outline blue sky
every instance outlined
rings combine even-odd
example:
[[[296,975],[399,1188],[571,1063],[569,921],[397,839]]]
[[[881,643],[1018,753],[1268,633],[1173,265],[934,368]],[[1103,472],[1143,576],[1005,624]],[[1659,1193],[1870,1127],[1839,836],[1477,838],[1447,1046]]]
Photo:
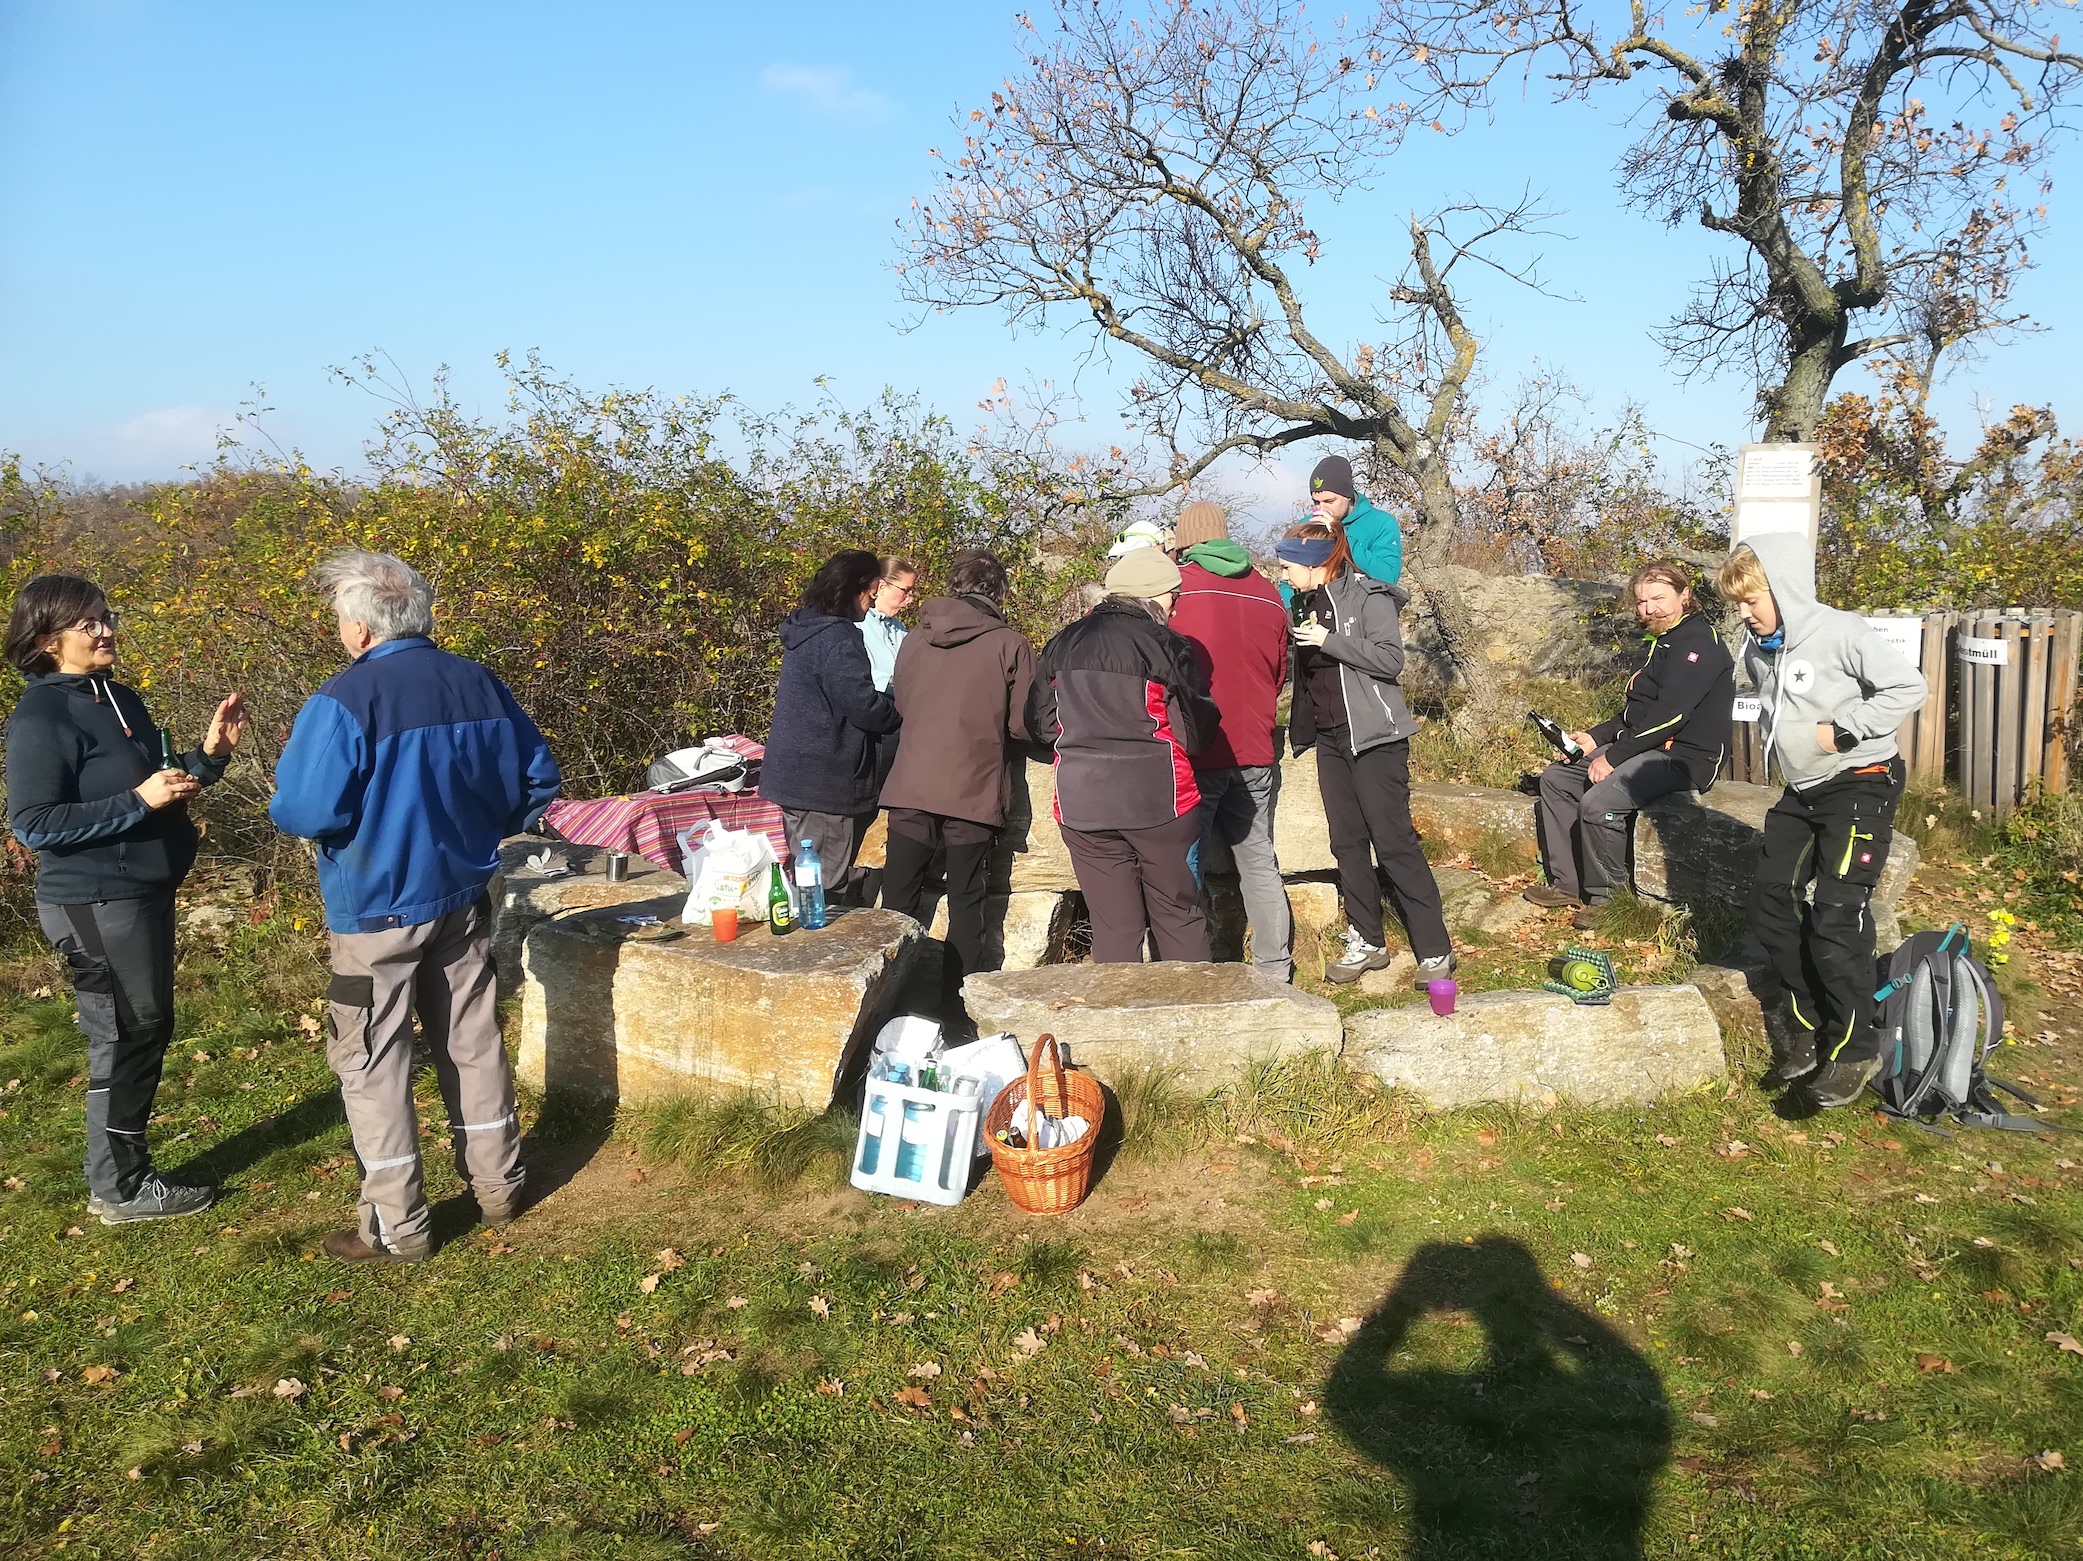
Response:
[[[1019,64],[1009,5],[532,3],[153,3],[149,0],[0,0],[0,448],[111,480],[167,476],[210,453],[214,432],[263,384],[275,434],[325,466],[354,466],[379,408],[325,372],[375,348],[420,383],[447,363],[466,402],[493,413],[503,401],[493,355],[534,350],[580,384],[737,395],[759,410],[814,400],[818,375],[855,405],[895,385],[968,424],[994,380],[1073,387],[1105,440],[1134,365],[1091,362],[1077,330],[1017,335],[985,311],[909,323],[892,273],[896,221],[934,176],[925,149],[949,140],[948,121]],[[1592,108],[1513,105],[1482,133],[1420,138],[1373,188],[1316,217],[1328,250],[1308,282],[1320,330],[1348,344],[1368,337],[1407,213],[1470,193],[1507,200],[1529,185],[1561,211],[1544,269],[1567,304],[1480,282],[1468,299],[1500,389],[1537,364],[1569,374],[1604,413],[1633,396],[1682,458],[1690,444],[1747,437],[1749,387],[1736,381],[1680,387],[1649,336],[1718,249],[1707,234],[1666,230],[1619,208],[1610,171],[1626,138],[1619,99]],[[1958,375],[1940,396],[1949,423],[1972,430],[1975,399],[2070,402],[2078,304],[2069,252],[2080,226],[2057,183],[2053,224],[2018,300],[2050,327]],[[1281,470],[1231,478],[1270,507],[1299,492],[1308,454]]]

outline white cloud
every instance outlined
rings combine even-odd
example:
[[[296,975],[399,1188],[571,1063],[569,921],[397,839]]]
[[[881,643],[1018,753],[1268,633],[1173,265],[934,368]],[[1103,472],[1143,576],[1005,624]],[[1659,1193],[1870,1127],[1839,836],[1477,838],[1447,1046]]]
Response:
[[[852,70],[779,63],[766,67],[760,80],[767,91],[801,100],[817,112],[832,117],[879,121],[889,117],[895,106],[887,96],[854,85]]]
[[[209,462],[216,454],[218,432],[235,424],[235,413],[194,405],[152,409],[122,422],[85,428],[41,442],[51,447],[47,456],[41,448],[32,452],[40,459],[63,464],[77,477],[119,482],[156,480],[175,477],[186,467]]]

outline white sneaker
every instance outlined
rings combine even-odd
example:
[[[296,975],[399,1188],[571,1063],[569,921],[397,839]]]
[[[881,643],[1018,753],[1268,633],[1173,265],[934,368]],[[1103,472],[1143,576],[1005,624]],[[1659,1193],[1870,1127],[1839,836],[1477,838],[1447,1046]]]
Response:
[[[1369,971],[1384,969],[1394,960],[1392,951],[1370,944],[1349,926],[1344,935],[1345,954],[1326,969],[1325,979],[1337,984],[1350,984]]]

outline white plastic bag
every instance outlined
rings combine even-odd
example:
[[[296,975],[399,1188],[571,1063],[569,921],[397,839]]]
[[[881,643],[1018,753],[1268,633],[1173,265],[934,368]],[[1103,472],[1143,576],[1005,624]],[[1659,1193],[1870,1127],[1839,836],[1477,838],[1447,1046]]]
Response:
[[[692,829],[678,837],[690,889],[681,918],[686,925],[707,925],[712,909],[736,905],[741,921],[767,921],[771,874],[778,861],[770,840],[761,832],[732,830],[713,820],[704,827],[699,846],[692,843]]]

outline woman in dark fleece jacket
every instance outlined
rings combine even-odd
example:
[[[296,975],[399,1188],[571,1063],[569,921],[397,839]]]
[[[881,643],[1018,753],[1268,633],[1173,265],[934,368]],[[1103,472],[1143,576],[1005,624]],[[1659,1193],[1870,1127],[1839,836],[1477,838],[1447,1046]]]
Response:
[[[823,565],[803,592],[802,607],[780,625],[783,656],[772,724],[761,771],[759,795],[783,809],[792,851],[809,839],[820,860],[828,900],[845,904],[860,879],[854,863],[878,808],[877,737],[897,730],[901,721],[891,696],[875,688],[859,623],[873,600],[882,569],[875,554],[851,549],[836,554]]]
[[[1191,761],[1220,723],[1191,644],[1164,622],[1181,586],[1178,567],[1157,548],[1140,548],[1116,562],[1106,578],[1107,598],[1049,642],[1037,666],[1027,711],[1028,732],[1056,749],[1056,816],[1090,915],[1094,963],[1133,963],[1141,960],[1146,932],[1154,937],[1160,961],[1208,961],[1209,933],[1188,854],[1198,835],[1199,794]]]
[[[135,691],[113,680],[117,622],[100,588],[79,577],[53,575],[28,580],[14,604],[5,639],[7,657],[27,678],[27,687],[6,725],[6,775],[9,824],[17,840],[39,854],[38,911],[43,930],[72,969],[80,1028],[88,1043],[85,1171],[92,1213],[109,1225],[197,1213],[213,1203],[216,1189],[168,1183],[153,1169],[146,1134],[174,1020],[174,894],[194,862],[199,834],[182,804],[219,779],[245,727],[244,705],[236,692],[219,703],[201,747],[162,763],[170,749]]]

